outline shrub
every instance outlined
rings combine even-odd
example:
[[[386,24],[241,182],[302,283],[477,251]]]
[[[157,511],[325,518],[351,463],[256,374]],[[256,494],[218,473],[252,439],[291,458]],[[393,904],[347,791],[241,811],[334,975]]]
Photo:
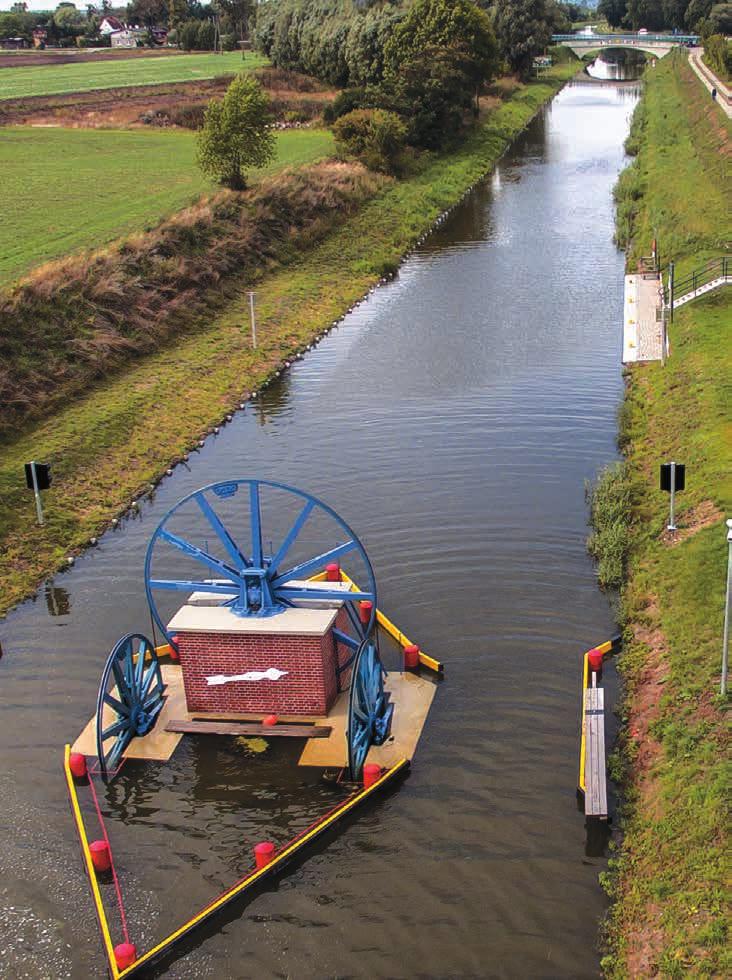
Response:
[[[339,149],[355,156],[372,170],[388,173],[398,172],[403,164],[407,132],[407,127],[401,118],[394,113],[380,109],[357,109],[341,117],[333,127],[336,143]]]
[[[598,581],[602,588],[618,588],[622,585],[628,556],[630,537],[629,530],[631,514],[631,491],[625,463],[619,462],[607,467],[601,472],[595,484],[586,486],[586,497],[590,507],[590,523],[592,530],[587,542],[588,551],[597,562]]]
[[[197,49],[198,39],[199,21],[195,20],[188,20],[183,23],[179,30],[179,42],[182,48],[186,50],[193,50]]]
[[[172,107],[169,111],[169,119],[172,124],[193,130],[200,130],[204,124],[206,108],[205,103],[184,103]]]
[[[326,106],[323,112],[323,117],[326,122],[330,124],[341,117],[357,109],[367,108],[367,97],[363,88],[349,88],[339,93],[333,101],[333,102]]]
[[[238,49],[237,35],[231,33],[221,35],[221,46],[223,51],[234,51]]]
[[[726,78],[732,70],[732,52],[725,37],[720,34],[716,34],[707,38],[704,43],[704,59],[711,69],[723,78]]]
[[[211,101],[205,111],[204,124],[198,135],[198,156],[201,170],[233,189],[241,189],[246,185],[244,170],[250,167],[261,167],[275,157],[275,138],[269,127],[270,118],[268,98],[255,79],[242,73],[231,83],[222,101]]]
[[[197,41],[196,45],[198,50],[214,50],[216,42],[216,31],[213,23],[209,21],[200,21],[197,33]]]

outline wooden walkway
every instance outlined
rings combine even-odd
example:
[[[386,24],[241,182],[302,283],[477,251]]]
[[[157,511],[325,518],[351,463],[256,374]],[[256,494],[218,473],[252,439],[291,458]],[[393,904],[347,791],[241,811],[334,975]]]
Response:
[[[594,686],[585,690],[585,735],[586,741],[585,764],[585,816],[606,821],[608,815],[605,744],[604,694],[603,688]]]

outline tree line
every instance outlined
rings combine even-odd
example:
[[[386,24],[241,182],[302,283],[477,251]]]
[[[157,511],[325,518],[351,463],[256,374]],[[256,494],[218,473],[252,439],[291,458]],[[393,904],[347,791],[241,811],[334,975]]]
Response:
[[[714,0],[600,0],[597,9],[598,14],[605,18],[611,27],[636,30],[643,28],[653,31],[674,31],[700,34],[704,37],[715,34],[732,34],[732,3],[719,3]]]

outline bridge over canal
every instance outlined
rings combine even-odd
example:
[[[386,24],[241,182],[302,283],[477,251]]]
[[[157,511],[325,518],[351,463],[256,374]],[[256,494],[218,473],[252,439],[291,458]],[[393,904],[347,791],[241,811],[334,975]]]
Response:
[[[580,58],[588,54],[611,48],[629,48],[651,54],[659,58],[663,57],[676,47],[698,45],[698,37],[693,35],[645,34],[557,34],[552,36],[552,43],[567,46]]]

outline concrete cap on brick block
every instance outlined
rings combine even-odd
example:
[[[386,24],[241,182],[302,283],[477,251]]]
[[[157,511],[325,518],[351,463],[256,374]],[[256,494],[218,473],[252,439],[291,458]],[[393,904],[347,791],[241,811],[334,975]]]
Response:
[[[350,584],[345,582],[337,582],[301,580],[288,580],[286,585],[299,588],[306,588],[313,591],[325,589],[331,592],[336,591],[346,593],[350,592]],[[204,592],[193,592],[186,601],[186,605],[203,606],[219,606],[237,597],[236,593],[214,595]],[[324,600],[310,599],[293,600],[295,607],[324,609],[339,608],[343,603],[334,599]]]
[[[332,607],[326,609],[304,608],[289,608],[278,614],[264,617],[252,616],[238,616],[228,607],[217,607],[185,605],[172,617],[167,630],[178,633],[195,632],[234,633],[260,635],[323,635],[329,631],[336,617],[338,610]]]

